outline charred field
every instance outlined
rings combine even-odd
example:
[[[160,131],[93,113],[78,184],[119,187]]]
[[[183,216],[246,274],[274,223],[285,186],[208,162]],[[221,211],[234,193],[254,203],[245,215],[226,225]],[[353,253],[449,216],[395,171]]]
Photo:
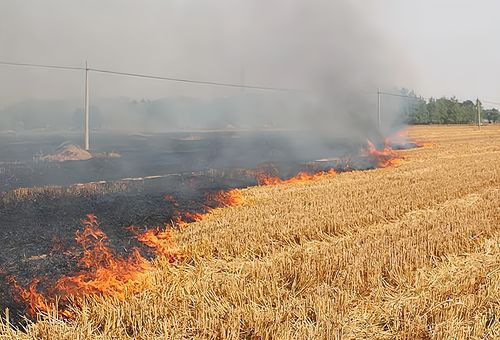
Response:
[[[0,211],[0,239],[4,248],[0,255],[0,309],[10,309],[11,319],[16,322],[28,314],[34,297],[22,297],[17,287],[31,287],[45,295],[61,277],[80,271],[84,250],[74,237],[83,229],[82,223],[89,213],[97,216],[100,228],[106,237],[108,245],[115,256],[128,258],[137,248],[145,259],[155,258],[155,251],[138,241],[136,232],[144,232],[167,225],[175,230],[185,223],[196,221],[199,215],[225,204],[212,198],[219,193],[260,184],[275,184],[290,178],[308,179],[312,175],[329,171],[346,171],[379,167],[377,162],[392,159],[393,155],[366,155],[361,152],[366,146],[338,143],[335,154],[312,145],[293,132],[272,131],[257,134],[245,132],[204,132],[146,135],[96,134],[95,143],[100,147],[92,152],[112,151],[120,154],[120,158],[96,158],[82,161],[50,162],[40,160],[40,155],[55,153],[62,146],[78,142],[78,136],[69,134],[61,135],[33,134],[2,137],[0,176],[1,180]],[[311,149],[306,159],[287,143],[292,140]]]
[[[266,171],[275,173],[259,179],[262,185],[256,186],[255,169],[214,169],[135,181],[123,181],[59,188],[56,196],[80,197],[84,209],[75,212],[70,223],[68,215],[62,217],[58,225],[67,230],[68,250],[53,249],[54,241],[48,240],[34,258],[22,257],[19,263],[33,263],[26,277],[48,269],[54,282],[58,272],[67,279],[55,283],[74,290],[67,280],[78,277],[67,272],[81,267],[82,259],[100,260],[108,271],[116,261],[122,268],[139,268],[132,277],[119,273],[125,280],[112,287],[120,294],[105,294],[94,290],[82,300],[62,300],[62,312],[42,303],[34,320],[21,322],[25,328],[15,329],[13,309],[0,321],[0,334],[7,339],[140,338],[213,338],[282,339],[315,338],[447,339],[494,338],[500,333],[499,238],[500,130],[498,126],[420,126],[409,129],[409,135],[424,147],[398,151],[397,162],[380,162],[369,171],[349,171],[339,159],[322,159],[319,163],[268,165]],[[41,302],[34,293],[49,289],[51,280],[37,283],[34,290],[25,295],[30,303]],[[326,164],[333,166],[336,161],[340,169],[326,176],[310,174]],[[152,226],[169,218],[175,220],[168,231],[155,230]],[[230,194],[223,199],[208,200],[205,191],[219,193],[221,189]],[[116,255],[115,262],[107,262],[97,255],[109,252],[108,244]],[[349,160],[361,169],[371,163],[364,157]],[[292,174],[305,167],[307,171],[288,179],[273,176],[288,172]],[[27,304],[12,302],[19,313],[30,313]],[[145,262],[129,253],[132,247],[139,247]],[[32,200],[24,209],[40,198],[31,190],[23,198]],[[123,228],[133,222],[143,234],[134,238],[134,229]],[[58,219],[53,217],[37,227],[42,230]],[[3,195],[4,204],[12,204],[11,192]],[[107,200],[117,202],[99,210],[96,201],[104,205]],[[186,210],[191,214],[183,214],[184,222],[175,211]],[[384,152],[372,149],[379,161]],[[84,216],[89,213],[91,207],[97,219]],[[131,203],[136,198],[152,204]],[[12,255],[1,260],[14,264]],[[96,283],[84,275],[84,284]],[[186,187],[200,193],[195,198]],[[38,249],[26,240],[26,248]],[[27,277],[19,284],[30,286]],[[77,243],[74,237],[76,230],[80,232]],[[20,264],[15,270],[27,270]],[[33,223],[28,216],[24,223]]]

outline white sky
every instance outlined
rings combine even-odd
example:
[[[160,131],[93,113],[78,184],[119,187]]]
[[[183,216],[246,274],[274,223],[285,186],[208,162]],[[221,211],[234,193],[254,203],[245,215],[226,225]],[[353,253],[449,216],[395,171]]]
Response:
[[[75,1],[65,0],[0,0],[0,60],[81,66],[87,58],[91,67],[220,81],[239,82],[243,65],[247,83],[292,87],[296,84],[284,84],[282,79],[269,79],[265,68],[254,62],[250,51],[244,50],[249,42],[242,38],[239,29],[250,29],[241,25],[241,18],[255,2],[263,6],[276,0],[152,0],[148,1],[102,0]],[[371,32],[384,39],[398,55],[387,55],[391,59],[399,59],[408,72],[400,75],[398,86],[411,87],[424,96],[456,95],[460,98],[478,98],[500,101],[499,81],[500,77],[500,0],[352,0],[364,13],[360,20],[372,21],[371,25],[377,27]],[[83,79],[81,73],[17,68],[0,66],[0,107],[27,98],[59,99],[80,98],[83,91]],[[171,95],[202,96],[208,97],[229,94],[229,90],[135,79],[118,79],[102,75],[93,75],[93,96],[129,96],[135,98],[154,98]],[[276,17],[282,14],[274,7]],[[252,24],[259,25],[258,19]]]
[[[500,75],[500,0],[421,0],[417,1],[397,0],[379,0],[376,15],[378,24],[391,40],[400,45],[415,70],[416,79],[413,86],[416,90],[426,96],[455,95],[459,97],[473,98],[477,97],[500,101],[500,89],[499,85]]]

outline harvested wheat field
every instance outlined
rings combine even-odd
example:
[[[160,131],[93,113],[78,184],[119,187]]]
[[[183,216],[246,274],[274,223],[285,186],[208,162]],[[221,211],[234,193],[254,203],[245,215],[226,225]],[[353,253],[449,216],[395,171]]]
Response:
[[[119,299],[89,298],[78,307],[70,321],[47,317],[17,332],[2,322],[0,338],[95,339],[180,339],[203,338],[234,339],[494,339],[500,336],[500,126],[430,126],[410,128],[409,135],[426,146],[399,152],[404,159],[396,165],[382,169],[341,173],[295,183],[254,187],[235,192],[242,199],[240,204],[214,211],[200,221],[188,225],[175,235],[173,249],[184,259],[173,264],[165,258],[157,259],[144,279],[142,292]]]

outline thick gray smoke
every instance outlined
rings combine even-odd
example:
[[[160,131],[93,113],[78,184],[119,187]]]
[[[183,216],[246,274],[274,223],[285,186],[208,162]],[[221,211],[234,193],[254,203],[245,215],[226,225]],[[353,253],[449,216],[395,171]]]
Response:
[[[408,76],[406,66],[396,48],[390,44],[370,21],[369,9],[352,1],[310,0],[235,1],[231,0],[219,0],[203,3],[188,1],[174,2],[162,10],[167,12],[164,20],[169,22],[164,41],[157,41],[158,31],[151,36],[156,38],[149,53],[154,54],[156,49],[169,60],[170,70],[179,70],[176,75],[197,78],[285,88],[290,91],[240,90],[210,87],[205,85],[168,85],[176,90],[163,95],[157,82],[96,74],[92,74],[92,126],[97,129],[108,129],[147,132],[198,129],[285,129],[302,131],[302,138],[288,140],[289,153],[299,154],[299,158],[306,158],[311,150],[322,150],[326,153],[338,146],[352,145],[356,147],[369,139],[380,141],[383,135],[399,124],[397,105],[385,105],[383,109],[383,132],[377,128],[377,88],[390,88]],[[2,124],[12,129],[33,127],[30,115],[36,113],[36,121],[44,121],[44,127],[62,129],[80,129],[82,124],[81,113],[81,101],[74,104],[74,108],[70,113],[66,102],[46,104],[47,118],[33,107],[42,109],[44,105],[17,104],[4,109]],[[114,69],[126,68],[126,55],[114,54],[115,62],[107,66]],[[67,113],[64,120],[54,117],[58,111]],[[133,82],[145,87],[134,92]],[[219,157],[232,157],[221,149]],[[135,99],[116,99],[119,94]],[[151,89],[151,97],[144,93],[144,89]],[[152,25],[141,21],[137,25]],[[138,58],[144,57],[138,51]]]

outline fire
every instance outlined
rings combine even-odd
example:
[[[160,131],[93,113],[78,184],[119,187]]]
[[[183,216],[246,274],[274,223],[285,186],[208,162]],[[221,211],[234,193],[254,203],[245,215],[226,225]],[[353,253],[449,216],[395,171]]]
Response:
[[[73,275],[63,277],[57,281],[55,287],[56,291],[61,292],[65,295],[70,295],[77,296],[82,294],[89,295],[103,295],[115,297],[121,299],[125,298],[125,293],[137,291],[143,286],[145,276],[144,272],[149,268],[149,262],[140,255],[139,251],[136,248],[129,257],[121,257],[115,254],[109,247],[109,241],[106,235],[99,227],[97,219],[94,215],[88,215],[86,220],[82,221],[85,227],[83,231],[76,234],[76,240],[83,248],[83,255],[78,264],[83,270]]]
[[[90,214],[82,222],[84,229],[76,233],[75,239],[83,249],[83,254],[79,262],[80,271],[70,275],[62,277],[47,291],[47,295],[42,294],[38,288],[42,280],[37,277],[25,288],[18,284],[14,278],[10,279],[13,287],[17,293],[19,299],[27,304],[29,314],[33,316],[38,312],[52,313],[57,312],[62,316],[69,318],[74,315],[67,306],[75,299],[88,295],[108,296],[123,300],[126,296],[143,290],[148,284],[147,270],[150,269],[150,262],[141,255],[135,248],[130,256],[125,257],[115,254],[109,246],[109,241],[106,235],[100,228],[97,219],[94,215]]]
[[[235,189],[226,191],[223,190],[206,194],[204,204],[201,205],[202,212],[185,210],[178,210],[179,204],[174,197],[170,195],[165,197],[166,200],[171,203],[176,210],[174,212],[172,223],[179,226],[184,227],[190,223],[200,221],[208,215],[214,213],[218,208],[241,205],[244,202],[240,190]]]
[[[165,226],[163,229],[159,228],[149,230],[144,233],[137,236],[137,239],[142,243],[149,247],[154,249],[157,255],[160,255],[168,258],[169,262],[173,263],[180,259],[180,254],[175,251],[175,244],[172,240],[172,231],[169,226]]]
[[[372,142],[368,140],[367,143],[367,147],[365,150],[365,155],[371,158],[375,163],[377,167],[383,168],[395,165],[397,165],[402,159],[391,147],[386,144],[383,149],[379,150],[375,146]]]
[[[234,189],[227,191],[219,191],[214,194],[209,194],[206,196],[207,204],[215,205],[215,208],[232,206],[240,205],[244,202],[241,195],[241,191]],[[208,207],[206,212],[210,212],[213,208]]]
[[[9,279],[20,300],[27,305],[29,314],[34,316],[39,312],[50,314],[56,313],[66,318],[75,316],[69,306],[78,303],[78,299],[86,295],[113,297],[122,300],[128,295],[138,293],[150,284],[148,272],[151,268],[151,261],[143,257],[137,248],[127,257],[118,255],[110,247],[108,238],[101,228],[95,215],[89,214],[82,222],[83,230],[76,233],[75,239],[84,251],[78,263],[80,270],[76,273],[59,278],[53,286],[44,294],[38,289],[43,281],[39,278],[34,279],[26,288],[21,286],[13,277]],[[166,225],[162,228],[156,228],[140,233],[138,228],[132,225],[125,229],[135,234],[137,240],[146,246],[153,249],[156,255],[166,257],[171,264],[183,258],[177,251],[172,237],[173,231],[170,225]],[[198,221],[219,208],[241,204],[243,201],[239,190],[229,190],[209,194],[205,196],[206,203],[203,207],[204,213],[175,210],[173,222],[184,226],[191,222]],[[172,196],[166,196],[165,200],[169,201],[178,209],[178,204]]]
[[[270,176],[266,174],[262,173],[257,175],[257,181],[259,185],[270,185],[289,184],[293,184],[302,183],[317,179],[329,175],[333,175],[337,173],[335,169],[329,169],[331,170],[318,172],[313,174],[306,172],[300,172],[295,176],[291,178],[287,179],[282,179],[278,177]]]
[[[14,289],[18,293],[20,300],[26,303],[28,307],[28,313],[33,316],[39,311],[43,311],[48,313],[55,310],[55,304],[48,301],[44,295],[39,292],[37,288],[41,281],[40,279],[35,279],[29,284],[27,288],[22,287],[16,280],[14,277],[8,278],[9,282]]]
[[[216,212],[221,208],[232,206],[237,206],[243,204],[243,199],[240,190],[233,189],[228,191],[220,191],[213,193],[209,193],[205,195],[205,202],[202,207],[203,212],[196,212],[186,211],[177,213],[177,218],[175,222],[178,226],[185,227],[190,223],[199,221],[203,219],[207,216]]]
[[[184,222],[185,223],[187,224],[189,222],[196,222],[202,220],[205,214],[187,211],[182,214],[185,216],[178,221],[179,224]]]
[[[390,146],[396,149],[407,149],[419,147],[433,147],[435,143],[427,142],[417,141],[410,137],[408,129],[403,129],[393,134],[386,138],[385,142],[386,146]]]

